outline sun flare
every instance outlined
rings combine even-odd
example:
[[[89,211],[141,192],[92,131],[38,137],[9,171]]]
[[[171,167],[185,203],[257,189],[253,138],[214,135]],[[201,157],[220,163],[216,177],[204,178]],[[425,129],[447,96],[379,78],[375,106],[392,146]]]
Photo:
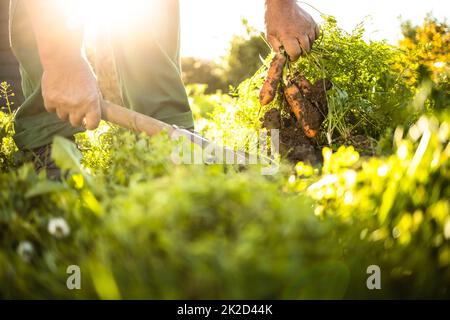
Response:
[[[157,18],[159,6],[162,1],[150,0],[130,0],[126,1],[122,0],[60,0],[62,9],[67,17],[69,24],[76,26],[83,25],[86,29],[88,33],[98,33],[106,30],[113,31],[127,28],[143,20],[152,20]]]

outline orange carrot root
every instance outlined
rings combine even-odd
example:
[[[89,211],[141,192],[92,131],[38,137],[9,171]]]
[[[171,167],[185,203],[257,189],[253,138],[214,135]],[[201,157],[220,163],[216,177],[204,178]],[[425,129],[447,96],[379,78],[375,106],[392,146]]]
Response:
[[[262,106],[264,106],[272,102],[276,95],[278,88],[279,84],[281,81],[284,66],[287,60],[286,56],[282,53],[276,53],[272,60],[268,71],[268,75],[264,83],[260,93],[260,102]]]
[[[285,90],[285,96],[287,101],[291,108],[291,110],[295,115],[298,121],[301,121],[302,117],[302,112],[303,114],[302,107],[303,98],[300,91],[300,90],[295,83],[291,83]]]
[[[311,83],[304,75],[298,75],[291,81],[293,82],[297,85],[301,92],[303,96],[309,95],[312,90],[313,85]]]
[[[309,138],[314,138],[318,135],[318,131],[316,130],[311,129],[310,126],[302,121],[302,125],[305,135]]]

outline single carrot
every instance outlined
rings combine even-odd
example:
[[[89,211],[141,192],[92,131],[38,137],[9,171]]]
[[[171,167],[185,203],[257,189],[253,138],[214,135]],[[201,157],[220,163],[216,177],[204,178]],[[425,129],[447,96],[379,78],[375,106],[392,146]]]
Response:
[[[311,106],[309,102],[305,100],[300,90],[295,83],[291,83],[285,90],[285,97],[297,119],[302,125],[303,130],[306,136],[310,138],[314,138],[318,135],[318,130],[315,130],[310,127],[314,126],[309,122],[311,114]]]
[[[296,117],[298,121],[301,121],[303,114],[303,109],[302,111],[304,100],[299,88],[298,88],[296,84],[291,82],[285,89],[284,93],[287,101],[290,106],[292,111]]]
[[[262,106],[264,106],[272,102],[276,95],[278,88],[279,84],[281,81],[284,66],[287,60],[287,59],[284,53],[276,53],[272,60],[269,68],[267,77],[265,81],[261,90],[259,99]]]

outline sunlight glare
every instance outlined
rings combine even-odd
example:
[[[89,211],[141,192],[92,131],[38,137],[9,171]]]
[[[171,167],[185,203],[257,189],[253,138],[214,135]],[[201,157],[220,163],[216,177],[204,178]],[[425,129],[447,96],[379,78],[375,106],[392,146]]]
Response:
[[[65,0],[61,0],[65,13],[68,18],[68,23],[75,26],[84,25],[88,33],[100,33],[107,30],[110,31],[124,30],[140,21],[151,20],[157,19],[159,8],[156,6],[162,1],[152,0]]]

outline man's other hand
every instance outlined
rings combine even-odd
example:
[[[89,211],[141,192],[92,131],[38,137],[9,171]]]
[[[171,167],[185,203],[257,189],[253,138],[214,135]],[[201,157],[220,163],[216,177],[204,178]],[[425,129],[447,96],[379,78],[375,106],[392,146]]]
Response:
[[[93,130],[97,128],[101,119],[101,98],[94,73],[88,62],[84,58],[80,58],[73,61],[67,62],[63,64],[58,64],[47,66],[44,70],[42,81],[42,91],[45,107],[48,112],[55,113],[62,120],[68,120],[73,127],[79,127],[83,124],[87,130]]]
[[[295,0],[266,0],[266,17],[267,39],[275,51],[279,51],[283,47],[292,61],[296,60],[303,54],[309,52],[314,41],[319,37],[320,33],[319,27],[311,16],[304,10],[297,5]]]

